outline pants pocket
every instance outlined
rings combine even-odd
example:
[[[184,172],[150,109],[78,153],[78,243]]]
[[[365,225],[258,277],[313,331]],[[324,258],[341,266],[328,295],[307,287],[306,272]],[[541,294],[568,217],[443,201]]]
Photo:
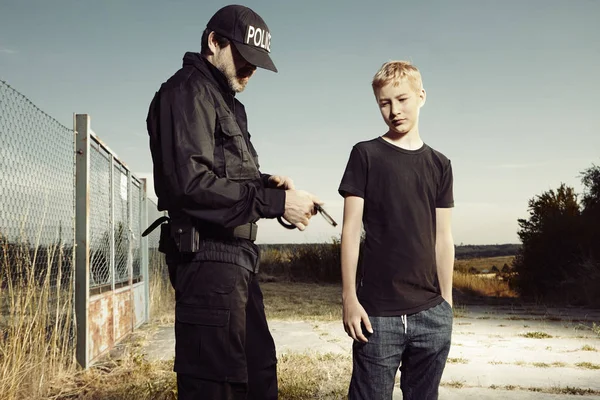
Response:
[[[229,310],[225,309],[217,309],[198,307],[181,304],[178,304],[176,308],[176,318],[177,322],[188,324],[205,326],[222,327],[228,323],[229,317]]]
[[[176,284],[176,297],[178,305],[191,305],[200,308],[230,309],[230,295],[233,291],[238,281],[240,273],[240,267],[230,264],[210,262],[203,263],[195,262],[183,264],[177,265]],[[191,311],[184,311],[184,314],[189,314]],[[202,317],[199,313],[197,317]]]
[[[216,262],[199,262],[179,265],[177,276],[177,290],[175,332],[176,342],[175,371],[200,378],[221,381],[247,382],[247,374],[245,354],[246,318],[246,310],[250,272],[236,265]]]
[[[182,304],[177,304],[176,309],[175,334],[176,338],[176,350],[175,371],[207,378],[214,378],[219,380],[226,376],[228,366],[227,357],[230,352],[228,339],[230,310],[199,307]]]

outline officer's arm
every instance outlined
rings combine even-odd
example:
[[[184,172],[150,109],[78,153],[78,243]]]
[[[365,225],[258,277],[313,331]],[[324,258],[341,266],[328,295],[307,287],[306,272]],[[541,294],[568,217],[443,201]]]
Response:
[[[261,182],[264,187],[268,187],[270,186],[269,181],[270,176],[271,178],[271,174],[260,173],[261,178]]]
[[[216,113],[210,97],[199,89],[180,87],[164,93],[165,97],[161,103],[161,131],[172,130],[171,143],[163,143],[163,152],[171,152],[173,159],[173,169],[171,173],[165,168],[167,184],[178,207],[191,216],[227,227],[232,227],[263,218],[273,218],[284,214],[285,192],[257,185],[240,183],[216,176],[212,171],[214,164]]]

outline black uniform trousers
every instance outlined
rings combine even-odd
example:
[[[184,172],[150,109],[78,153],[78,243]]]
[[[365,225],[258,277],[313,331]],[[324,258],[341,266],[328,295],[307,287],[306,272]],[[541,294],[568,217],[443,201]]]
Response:
[[[168,254],[167,261],[171,282],[176,291],[175,352],[174,370],[177,374],[178,399],[183,400],[201,399],[214,400],[269,400],[278,398],[275,344],[269,330],[265,314],[262,293],[254,273],[238,265],[228,263],[198,260],[195,255]]]

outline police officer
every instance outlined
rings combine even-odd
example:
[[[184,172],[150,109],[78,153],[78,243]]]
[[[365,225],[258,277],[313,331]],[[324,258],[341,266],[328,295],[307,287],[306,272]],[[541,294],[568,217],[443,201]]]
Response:
[[[256,152],[250,140],[244,107],[234,96],[242,91],[258,67],[278,72],[270,57],[271,35],[268,27],[260,16],[247,7],[232,5],[219,9],[210,20],[202,36],[201,53],[185,53],[183,67],[162,85],[151,102],[147,122],[159,210],[168,210],[170,221],[161,227],[161,250],[165,252],[171,281],[176,291],[175,356],[179,399],[277,399],[276,353],[265,315],[262,294],[256,278],[259,258],[258,248],[254,243],[258,219],[282,217],[304,231],[320,200],[308,192],[296,190],[289,177],[260,173]]]

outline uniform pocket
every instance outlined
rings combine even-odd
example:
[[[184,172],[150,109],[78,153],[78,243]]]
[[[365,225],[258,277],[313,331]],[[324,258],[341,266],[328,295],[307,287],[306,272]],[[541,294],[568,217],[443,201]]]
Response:
[[[178,304],[176,307],[176,320],[181,323],[188,324],[219,327],[222,327],[226,325],[229,319],[230,310],[225,309],[217,309],[197,307],[194,306]]]
[[[197,277],[196,281],[198,290],[206,294],[212,293],[217,294],[228,294],[232,292],[236,285],[239,273],[239,268],[235,265],[216,263],[211,262],[202,266],[203,270],[200,276]]]
[[[258,170],[241,131],[238,125],[231,116],[224,116],[219,119],[219,123],[223,134],[223,153],[225,164],[226,177],[233,180],[242,180],[255,179],[260,177]]]
[[[178,265],[176,275],[176,291],[178,299],[178,303],[200,308],[213,307],[218,309],[229,308],[230,301],[229,297],[234,290],[238,280],[239,272],[239,267],[235,265],[215,262],[192,262]]]
[[[179,373],[190,374],[203,378],[222,379],[227,376],[227,363],[224,364],[223,360],[228,360],[230,349],[228,334],[229,328],[230,310],[224,309],[201,307],[188,304],[176,304],[175,331],[175,371]]]

